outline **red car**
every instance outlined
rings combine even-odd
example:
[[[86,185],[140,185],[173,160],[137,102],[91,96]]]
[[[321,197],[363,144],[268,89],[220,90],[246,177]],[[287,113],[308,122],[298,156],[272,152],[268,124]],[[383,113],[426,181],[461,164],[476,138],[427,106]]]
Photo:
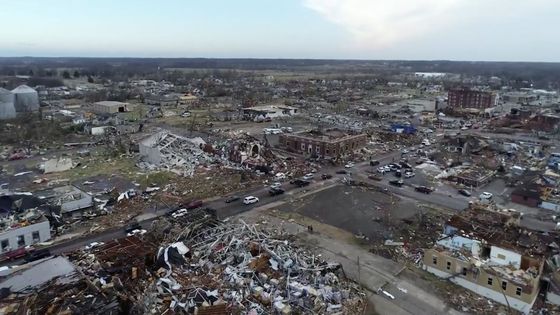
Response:
[[[191,201],[186,205],[184,207],[189,210],[195,209],[201,207],[203,205],[203,201],[201,200],[195,200]]]
[[[25,257],[30,250],[24,247],[22,247],[15,250],[5,253],[3,256],[5,260],[14,260],[19,259]]]

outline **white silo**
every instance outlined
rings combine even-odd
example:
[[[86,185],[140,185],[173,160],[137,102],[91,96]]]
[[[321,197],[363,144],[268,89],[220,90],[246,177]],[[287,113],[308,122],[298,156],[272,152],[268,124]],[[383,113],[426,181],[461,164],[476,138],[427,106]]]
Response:
[[[0,120],[7,119],[12,119],[16,117],[16,112],[14,103],[15,99],[15,95],[8,90],[1,88],[0,89]]]
[[[39,107],[39,99],[37,91],[26,85],[20,85],[11,92],[15,95],[15,101],[14,105],[15,105],[16,112],[29,112],[38,111]]]

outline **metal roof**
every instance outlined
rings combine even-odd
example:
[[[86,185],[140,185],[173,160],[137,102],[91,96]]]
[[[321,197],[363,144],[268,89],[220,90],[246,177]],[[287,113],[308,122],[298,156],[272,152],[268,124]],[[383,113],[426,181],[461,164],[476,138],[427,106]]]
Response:
[[[26,85],[21,85],[10,91],[15,94],[32,93],[38,93],[34,89]]]

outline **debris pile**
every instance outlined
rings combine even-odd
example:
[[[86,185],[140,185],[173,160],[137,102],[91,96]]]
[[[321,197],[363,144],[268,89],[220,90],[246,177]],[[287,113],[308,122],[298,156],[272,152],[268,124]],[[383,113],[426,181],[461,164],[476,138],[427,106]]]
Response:
[[[291,246],[288,240],[273,235],[254,226],[242,222],[238,224],[223,225],[197,230],[184,230],[182,236],[183,242],[175,242],[159,249],[157,263],[160,267],[157,272],[158,279],[152,293],[146,293],[153,298],[147,299],[146,311],[152,313],[164,313],[170,310],[177,312],[191,314],[197,313],[242,314],[268,314],[274,312],[285,314],[295,313],[312,314],[362,314],[365,305],[364,296],[354,284],[346,280],[340,265],[328,263],[312,253]]]

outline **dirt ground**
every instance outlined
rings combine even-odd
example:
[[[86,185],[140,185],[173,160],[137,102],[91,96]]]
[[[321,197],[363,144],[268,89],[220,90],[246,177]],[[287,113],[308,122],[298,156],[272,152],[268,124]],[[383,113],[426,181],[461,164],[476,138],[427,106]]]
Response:
[[[320,222],[334,226],[354,234],[364,236],[370,239],[385,238],[392,238],[392,231],[387,228],[386,222],[413,218],[422,210],[414,202],[403,200],[398,197],[360,187],[342,186],[336,186],[329,189],[310,195],[299,200],[294,200],[280,207],[280,211],[300,214]]]

